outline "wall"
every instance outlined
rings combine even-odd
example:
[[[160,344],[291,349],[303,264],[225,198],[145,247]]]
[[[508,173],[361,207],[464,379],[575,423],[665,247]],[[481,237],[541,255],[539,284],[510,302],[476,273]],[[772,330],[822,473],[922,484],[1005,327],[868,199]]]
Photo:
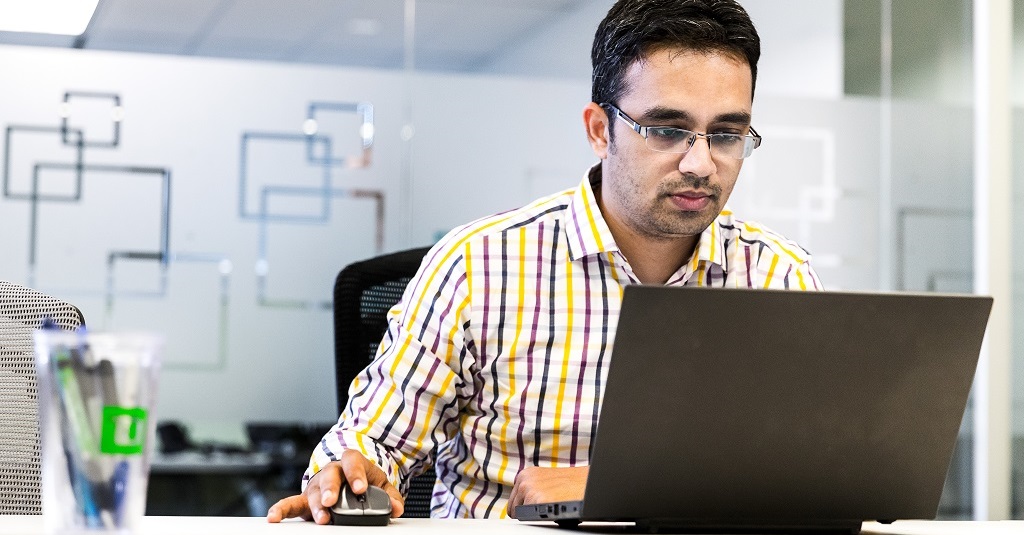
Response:
[[[762,55],[759,62],[758,95],[836,99],[841,97],[843,88],[843,3],[839,0],[787,0],[782,8],[777,0],[741,0],[742,4],[754,21],[762,41]],[[613,3],[609,0],[593,0],[511,47],[500,56],[480,65],[481,72],[552,77],[571,77],[589,81],[591,71],[590,54],[594,31]],[[792,13],[800,13],[801,17],[793,17]]]
[[[372,165],[365,169],[333,169],[335,189],[379,189],[385,195],[385,251],[431,243],[435,235],[479,216],[521,205],[538,194],[576,184],[592,159],[578,120],[588,89],[572,82],[426,75],[407,81],[401,73],[93,52],[6,47],[0,50],[0,71],[20,74],[0,78],[0,124],[59,126],[62,97],[66,90],[117,93],[125,112],[119,148],[85,148],[85,163],[165,167],[171,170],[170,261],[163,289],[159,264],[151,261],[116,262],[113,303],[106,301],[109,250],[154,250],[159,246],[160,177],[86,170],[79,202],[40,202],[39,209],[38,266],[33,284],[80,305],[93,328],[152,328],[168,333],[168,351],[159,406],[159,417],[233,421],[244,420],[334,420],[333,352],[329,306],[334,276],[344,264],[376,254],[374,205],[368,201],[344,196],[332,201],[329,221],[320,224],[272,222],[265,224],[265,304],[258,303],[261,222],[240,217],[240,155],[242,131],[301,133],[309,102],[371,102],[375,108],[376,137]],[[306,162],[303,143],[258,142],[250,146],[246,210],[258,211],[260,185],[316,186],[322,183],[322,170]],[[0,278],[28,283],[29,201],[3,196],[0,206]],[[42,161],[74,162],[75,150],[60,143],[59,134],[16,131],[12,136],[10,189],[13,194],[30,192],[32,165]],[[71,127],[84,127],[87,140],[106,140],[112,135],[111,100],[72,98]],[[356,123],[340,114],[322,114],[321,128],[331,132],[344,153],[358,153]],[[318,197],[271,197],[270,213],[312,216],[321,212]],[[60,169],[40,175],[42,194],[68,197],[74,192],[74,172]],[[411,150],[401,138],[408,87],[414,92],[416,127]],[[408,168],[413,169],[411,190],[402,185]]]
[[[330,218],[322,223],[260,222],[240,217],[240,155],[242,132],[301,132],[309,102],[371,102],[375,108],[376,135],[372,165],[365,169],[332,169],[334,189],[376,189],[385,195],[383,251],[429,244],[437,234],[473,218],[522,204],[539,195],[575,185],[593,159],[582,132],[580,112],[589,95],[588,81],[491,75],[406,75],[396,72],[77,51],[0,47],[0,70],[11,74],[0,79],[0,125],[60,125],[60,103],[67,90],[112,92],[121,96],[125,112],[119,148],[86,148],[85,163],[165,167],[171,170],[170,261],[164,280],[157,262],[116,262],[113,300],[107,300],[107,251],[154,248],[159,231],[160,191],[155,177],[98,171],[86,172],[80,201],[40,203],[36,286],[79,304],[94,328],[154,328],[167,333],[169,341],[158,416],[227,423],[242,420],[331,420],[335,418],[330,303],[332,280],[341,265],[376,254],[374,206],[368,200],[343,196],[330,200]],[[746,164],[730,204],[746,219],[758,219],[797,240],[814,253],[816,268],[829,289],[874,289],[882,286],[874,256],[879,249],[879,103],[870,98],[781,97],[763,87],[755,104],[755,123],[766,142]],[[894,104],[894,213],[909,208],[901,251],[906,289],[962,290],[970,253],[969,225],[955,214],[969,204],[970,156],[963,135],[971,116],[965,107],[907,101]],[[266,185],[315,187],[322,182],[322,169],[308,164],[303,143],[252,143],[245,203],[249,212],[259,207],[259,188]],[[28,282],[30,202],[0,195],[0,279]],[[12,139],[11,188],[15,193],[29,190],[32,165],[41,161],[73,161],[74,153],[53,134],[16,133]],[[91,140],[110,136],[109,103],[77,100],[69,121]],[[359,148],[353,115],[323,114],[320,127],[349,155]],[[317,197],[272,197],[271,213],[315,216],[322,207]],[[74,174],[65,169],[41,174],[42,192],[63,196],[74,190]],[[406,143],[401,132],[411,119],[413,137]],[[264,278],[257,273],[261,257],[268,268]]]

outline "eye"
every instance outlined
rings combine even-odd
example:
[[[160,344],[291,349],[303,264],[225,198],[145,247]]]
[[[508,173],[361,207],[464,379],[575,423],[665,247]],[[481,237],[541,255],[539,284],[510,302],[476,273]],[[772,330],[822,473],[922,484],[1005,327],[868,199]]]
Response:
[[[693,135],[690,131],[672,127],[649,127],[647,130],[648,137],[670,142],[679,142],[687,140]]]
[[[744,143],[744,136],[737,134],[712,134],[712,142],[721,146],[725,146],[738,145]]]

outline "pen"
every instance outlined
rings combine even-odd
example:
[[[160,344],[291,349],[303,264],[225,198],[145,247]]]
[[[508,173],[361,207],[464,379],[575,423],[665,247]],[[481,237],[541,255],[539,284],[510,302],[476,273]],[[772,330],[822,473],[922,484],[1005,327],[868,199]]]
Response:
[[[129,469],[128,461],[121,460],[117,462],[109,481],[112,493],[112,511],[115,525],[120,526],[123,519],[123,511],[126,497]],[[112,363],[107,359],[101,359],[96,367],[100,381],[104,407],[115,407],[119,405],[118,390]]]
[[[52,375],[56,380],[53,385],[58,394],[60,404],[64,407],[62,425],[65,432],[64,446],[72,488],[80,513],[84,518],[84,524],[90,527],[101,527],[102,525],[93,495],[92,482],[95,478],[95,467],[92,461],[96,451],[96,444],[75,372],[75,357],[68,348],[61,346],[53,348],[51,361]]]
[[[129,472],[129,465],[126,460],[122,460],[117,463],[112,480],[113,488],[113,510],[115,526],[122,526],[127,493],[127,488]]]

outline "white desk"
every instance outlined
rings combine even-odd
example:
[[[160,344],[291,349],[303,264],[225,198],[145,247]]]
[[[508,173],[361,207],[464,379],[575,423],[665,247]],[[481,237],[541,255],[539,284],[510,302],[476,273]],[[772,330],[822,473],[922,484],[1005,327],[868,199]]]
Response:
[[[553,523],[524,524],[513,520],[457,520],[395,519],[388,527],[348,527],[320,526],[310,522],[290,521],[279,524],[268,524],[265,519],[256,517],[146,517],[139,535],[223,535],[242,534],[303,535],[339,533],[371,535],[464,535],[544,535],[592,533],[608,533],[608,530],[593,531],[589,530],[574,531],[557,529]],[[990,522],[939,522],[901,521],[887,526],[871,523],[864,524],[863,534],[871,535],[1024,535],[1024,521]],[[34,535],[42,533],[42,516],[13,515],[0,516],[0,535]]]

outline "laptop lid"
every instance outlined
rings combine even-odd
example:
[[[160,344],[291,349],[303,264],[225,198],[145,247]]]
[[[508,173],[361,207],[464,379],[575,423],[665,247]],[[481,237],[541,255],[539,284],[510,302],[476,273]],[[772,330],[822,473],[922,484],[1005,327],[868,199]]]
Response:
[[[629,286],[625,291],[580,520],[634,521],[653,526],[859,526],[862,520],[934,518],[975,370],[992,298],[972,295],[837,293]]]

